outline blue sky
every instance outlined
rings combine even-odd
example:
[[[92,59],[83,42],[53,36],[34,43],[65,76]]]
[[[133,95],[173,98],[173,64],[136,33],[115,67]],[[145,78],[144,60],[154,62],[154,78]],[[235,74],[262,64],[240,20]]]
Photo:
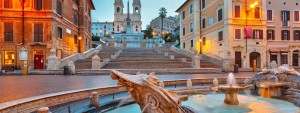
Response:
[[[150,21],[158,16],[159,10],[159,8],[164,7],[167,9],[168,14],[166,15],[171,16],[177,15],[176,10],[178,8],[186,1],[184,0],[141,0],[142,6],[141,11],[142,9],[142,15],[143,29],[147,28],[146,27],[146,25],[150,24]],[[92,20],[93,22],[97,21],[102,22],[108,21],[111,22],[114,20],[114,1],[116,0],[93,0],[96,10],[92,11]],[[127,4],[126,6],[127,0],[123,0],[124,4],[126,7],[127,10]],[[130,0],[130,5],[131,5],[133,0]],[[132,14],[132,9],[130,9],[130,10]],[[126,10],[124,9],[124,11],[128,11]]]

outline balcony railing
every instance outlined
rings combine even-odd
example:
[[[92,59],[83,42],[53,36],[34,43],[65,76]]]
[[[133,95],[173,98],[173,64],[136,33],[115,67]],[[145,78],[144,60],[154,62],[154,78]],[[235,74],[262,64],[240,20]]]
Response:
[[[289,21],[285,20],[282,21],[282,26],[289,26]]]

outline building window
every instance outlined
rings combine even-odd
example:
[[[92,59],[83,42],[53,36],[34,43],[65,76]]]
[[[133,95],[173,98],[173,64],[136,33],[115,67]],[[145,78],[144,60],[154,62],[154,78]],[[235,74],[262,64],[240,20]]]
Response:
[[[192,39],[191,42],[191,48],[194,47],[194,44]]]
[[[202,0],[202,8],[203,10],[206,6],[206,0]]]
[[[214,16],[211,16],[209,19],[209,26],[213,25],[214,23]]]
[[[43,24],[41,23],[35,23],[34,26],[34,42],[43,42]]]
[[[117,13],[121,12],[120,11],[120,7],[117,7]]]
[[[235,39],[241,39],[241,29],[235,29]]]
[[[80,0],[74,0],[72,1],[78,5],[80,3],[78,1]]]
[[[290,31],[288,30],[282,30],[281,37],[282,35],[282,40],[290,40]]]
[[[183,44],[183,48],[185,48],[185,41]]]
[[[14,64],[15,60],[15,52],[13,51],[4,51],[4,64],[9,65],[10,65]]]
[[[57,14],[62,15],[62,2],[59,0],[57,0],[57,10],[56,8]]]
[[[85,40],[86,44],[85,42],[86,48],[88,45],[88,41],[86,37]]]
[[[206,37],[203,37],[202,42],[203,40],[203,45],[206,45]]]
[[[13,42],[13,23],[4,23],[4,41],[7,42]]]
[[[275,61],[277,62],[275,63],[278,63],[277,58],[277,54],[271,53],[270,60],[270,62]]]
[[[77,25],[78,25],[78,15],[76,14],[75,13],[73,17],[74,19],[74,24]]]
[[[267,10],[267,20],[269,21],[273,21],[273,10]]]
[[[280,56],[281,60],[281,65],[286,64],[288,64],[288,54],[286,53],[281,53],[281,58]]]
[[[275,40],[275,30],[267,30],[267,40]]]
[[[12,8],[13,7],[12,0],[4,0],[4,8]]]
[[[192,14],[194,9],[193,4],[191,4],[190,7],[190,14]]]
[[[62,32],[62,28],[58,27],[58,29],[57,34],[58,38],[62,39],[63,37]]]
[[[300,40],[300,30],[295,30],[294,33],[294,40]]]
[[[138,13],[139,11],[138,7],[135,7],[135,13]]]
[[[254,18],[259,19],[260,17],[260,7],[255,7],[254,10]]]
[[[282,26],[288,26],[289,25],[290,17],[290,11],[282,11],[281,14]]]
[[[295,22],[299,22],[300,21],[299,16],[299,11],[294,11],[294,20]]]
[[[253,30],[253,39],[263,39],[263,30]]]
[[[240,12],[240,6],[235,6],[235,18],[240,18],[240,14],[241,10]]]
[[[190,31],[192,34],[194,27],[193,22],[190,22]]]
[[[182,20],[186,19],[185,18],[185,11],[183,11],[182,16]]]
[[[35,9],[38,10],[42,10],[42,0],[35,0]]]
[[[186,33],[185,30],[185,26],[183,29],[183,35],[184,37]]]
[[[222,8],[218,10],[218,21],[222,21],[223,19],[223,9]]]
[[[218,32],[218,37],[219,41],[223,41],[223,31],[219,31],[221,32]]]
[[[76,35],[74,35],[74,44],[78,44],[78,36]]]
[[[202,28],[206,28],[206,19],[204,17],[202,20]]]

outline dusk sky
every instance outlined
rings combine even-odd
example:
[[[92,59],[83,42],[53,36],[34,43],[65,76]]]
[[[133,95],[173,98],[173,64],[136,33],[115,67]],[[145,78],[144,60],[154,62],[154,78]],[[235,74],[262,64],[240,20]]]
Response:
[[[168,13],[167,16],[173,16],[178,14],[175,12],[177,8],[179,8],[181,4],[183,4],[185,0],[141,0],[142,6],[141,10],[142,14],[142,20],[143,24],[142,26],[144,30],[149,23],[150,25],[150,21],[158,16],[159,10],[159,8],[164,7],[166,8]],[[92,21],[94,22],[98,21],[101,22],[109,21],[107,22],[113,22],[114,18],[114,1],[116,0],[93,0],[96,10],[92,12]],[[128,0],[123,0],[125,8],[124,7],[124,11],[127,11],[127,4],[126,4]],[[133,0],[130,0],[130,11],[132,14],[132,9],[131,5]]]

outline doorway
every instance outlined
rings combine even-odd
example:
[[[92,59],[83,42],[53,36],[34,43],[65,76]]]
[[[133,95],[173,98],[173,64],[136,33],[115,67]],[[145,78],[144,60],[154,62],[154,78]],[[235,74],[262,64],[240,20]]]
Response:
[[[240,51],[235,51],[235,65],[236,63],[239,67],[240,69],[242,66],[242,61],[241,58],[242,60],[241,53]]]
[[[293,53],[293,57],[292,62],[293,60],[293,66],[299,66],[299,51],[294,51]]]
[[[34,58],[34,69],[44,69],[44,58],[43,51],[35,51]]]
[[[250,67],[253,68],[254,66],[254,60],[256,60],[256,66],[257,68],[261,68],[261,57],[260,53],[256,52],[252,52],[251,54],[250,52]]]

